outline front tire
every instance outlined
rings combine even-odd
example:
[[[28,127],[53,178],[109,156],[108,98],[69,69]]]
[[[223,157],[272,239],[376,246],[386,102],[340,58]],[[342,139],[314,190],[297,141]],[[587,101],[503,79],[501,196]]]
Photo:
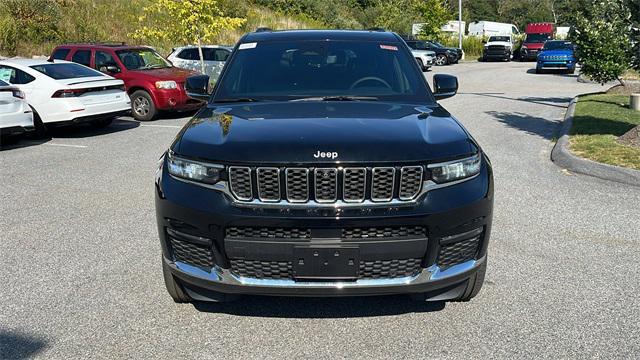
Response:
[[[171,272],[168,264],[162,259],[163,274],[164,280],[167,291],[176,303],[188,303],[192,301],[191,297],[185,292],[182,286],[175,278]]]
[[[154,119],[157,115],[158,111],[150,95],[146,91],[142,90],[138,90],[131,94],[132,114],[135,119],[139,121],[150,121]]]
[[[443,66],[448,64],[448,60],[446,55],[442,54],[438,55],[437,56],[435,62],[436,65],[439,66]]]

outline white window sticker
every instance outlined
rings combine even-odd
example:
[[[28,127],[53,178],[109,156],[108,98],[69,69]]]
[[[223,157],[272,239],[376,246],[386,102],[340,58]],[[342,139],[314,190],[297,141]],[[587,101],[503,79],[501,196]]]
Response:
[[[251,42],[253,43],[244,43],[239,45],[239,50],[250,49],[256,48],[257,44],[256,42]]]

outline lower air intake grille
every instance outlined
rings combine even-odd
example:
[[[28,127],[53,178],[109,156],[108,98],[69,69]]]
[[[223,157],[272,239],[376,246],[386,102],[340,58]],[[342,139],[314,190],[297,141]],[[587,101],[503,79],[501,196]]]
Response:
[[[426,238],[426,228],[419,226],[400,226],[398,227],[381,227],[359,228],[348,228],[342,229],[342,238],[347,239],[379,238]]]
[[[294,279],[294,275],[292,263],[287,261],[267,261],[236,259],[231,259],[231,271],[236,275],[242,277],[262,279]],[[420,271],[421,267],[421,259],[414,259],[390,260],[364,261],[360,261],[358,279],[377,279],[396,278],[410,276],[414,275]]]
[[[438,266],[442,268],[447,268],[454,265],[475,259],[478,252],[478,246],[480,242],[480,235],[479,235],[470,239],[464,240],[450,244],[442,245],[440,251],[437,262]]]
[[[411,276],[419,272],[420,268],[421,259],[406,259],[402,260],[389,260],[367,261],[360,261],[359,276],[360,279],[370,279],[393,278]]]
[[[262,261],[237,259],[239,260],[231,260],[231,268],[232,272],[241,277],[264,279],[291,279],[293,276],[292,263],[285,261],[281,262],[273,261]]]
[[[201,246],[169,236],[172,252],[173,260],[202,268],[209,269],[213,266],[213,257],[211,249],[206,246]]]
[[[292,228],[271,228],[261,227],[263,228],[255,227],[230,227],[226,229],[226,238],[282,238],[301,239],[310,238],[310,229]]]

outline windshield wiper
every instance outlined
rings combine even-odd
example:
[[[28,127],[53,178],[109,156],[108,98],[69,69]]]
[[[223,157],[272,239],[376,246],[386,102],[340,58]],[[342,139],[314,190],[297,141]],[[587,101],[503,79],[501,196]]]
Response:
[[[243,102],[257,102],[261,101],[260,99],[250,98],[227,98],[225,99],[214,99],[213,103],[224,103]]]
[[[353,96],[342,95],[338,96],[331,96],[315,97],[311,97],[295,99],[290,101],[377,101],[378,99],[377,97],[369,96]]]

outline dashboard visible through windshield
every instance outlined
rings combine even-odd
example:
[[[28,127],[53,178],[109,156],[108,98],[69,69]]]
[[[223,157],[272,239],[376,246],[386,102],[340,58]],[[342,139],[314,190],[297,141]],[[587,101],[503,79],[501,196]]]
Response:
[[[235,99],[243,99],[251,101],[270,100],[294,100],[322,98],[358,99],[428,103],[434,102],[429,90],[413,59],[401,43],[358,42],[354,41],[298,41],[296,42],[269,42],[240,44],[221,79],[214,95],[213,102],[233,101]]]
[[[162,56],[153,50],[141,48],[142,49],[130,49],[115,51],[123,65],[129,70],[141,70],[165,68],[172,67]]]

